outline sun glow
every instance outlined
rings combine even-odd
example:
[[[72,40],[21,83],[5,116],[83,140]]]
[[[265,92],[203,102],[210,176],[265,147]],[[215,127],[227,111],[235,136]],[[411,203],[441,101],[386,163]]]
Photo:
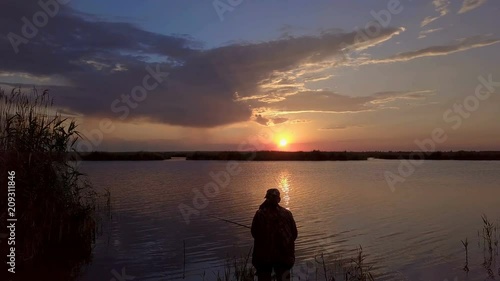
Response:
[[[281,139],[279,142],[279,146],[282,147],[283,147],[287,146],[288,142],[286,139]]]

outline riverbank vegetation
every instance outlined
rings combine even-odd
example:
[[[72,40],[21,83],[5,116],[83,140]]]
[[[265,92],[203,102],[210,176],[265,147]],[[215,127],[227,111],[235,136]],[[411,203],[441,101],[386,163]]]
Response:
[[[147,152],[143,151],[135,152],[105,152],[96,151],[88,153],[79,153],[81,160],[86,161],[145,161],[162,160],[166,160],[171,159],[170,153],[154,152]]]
[[[484,213],[481,217],[483,224],[482,229],[477,231],[477,237],[478,241],[477,245],[479,250],[482,250],[483,260],[481,267],[487,272],[487,278],[493,280],[497,277],[500,277],[500,260],[498,260],[499,254],[499,250],[500,232],[498,231],[500,226],[500,221],[497,223],[492,222]],[[470,252],[469,245],[469,238],[464,238],[466,239],[461,241],[464,248],[465,258],[465,264],[463,269],[467,274],[471,271],[470,266],[471,264],[469,260]]]
[[[299,262],[295,265],[290,274],[292,280],[299,280],[308,281],[313,280],[336,281],[375,281],[371,272],[372,266],[366,262],[367,256],[360,245],[356,250],[356,255],[351,258],[335,258],[322,253],[307,261]],[[257,279],[256,271],[250,263],[250,251],[247,256],[240,258],[234,258],[227,260],[223,270],[213,274],[216,281],[253,281]],[[201,280],[215,280],[209,277],[205,273]],[[276,280],[275,275],[272,280]]]
[[[297,262],[294,267],[292,273],[292,280],[311,281],[311,280],[332,281],[372,281],[377,280],[377,276],[371,272],[375,264],[369,262],[369,256],[363,252],[363,248],[360,245],[356,250],[355,256],[351,258],[340,258],[334,257],[321,253],[312,258],[307,261]],[[495,223],[489,219],[486,215],[482,215],[482,228],[477,231],[477,251],[471,248],[470,240],[467,238],[461,241],[464,250],[465,262],[463,269],[465,278],[469,275],[471,271],[475,271],[474,276],[484,275],[485,280],[494,280],[500,277],[499,243],[500,239],[500,221]],[[222,271],[219,271],[210,276],[204,273],[201,280],[231,281],[253,281],[257,279],[256,273],[250,262],[250,251],[247,256],[239,258],[234,257],[227,260]],[[475,259],[471,261],[470,258],[471,250],[475,252]],[[457,248],[460,244],[457,240]]]
[[[84,175],[78,171],[76,163],[69,156],[79,136],[76,122],[64,118],[54,110],[52,101],[47,91],[41,93],[34,89],[29,94],[15,88],[9,95],[0,89],[0,157],[1,187],[7,187],[7,171],[15,171],[15,213],[8,215],[17,219],[15,231],[16,239],[15,252],[16,276],[22,279],[36,276],[41,271],[51,273],[54,279],[67,280],[77,274],[79,266],[90,261],[94,242],[98,233],[99,221],[97,213],[104,205],[109,194],[98,194]],[[1,210],[7,210],[6,196],[1,196]]]

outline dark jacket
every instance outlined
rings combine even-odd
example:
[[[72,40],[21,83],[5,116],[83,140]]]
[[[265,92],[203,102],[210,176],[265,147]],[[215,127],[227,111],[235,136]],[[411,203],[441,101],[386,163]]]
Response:
[[[259,208],[254,216],[251,228],[251,232],[254,239],[254,246],[252,260],[252,264],[257,267],[259,265],[266,265],[280,263],[292,267],[295,261],[295,241],[297,237],[297,230],[295,221],[290,211],[278,205],[272,205],[266,200]]]

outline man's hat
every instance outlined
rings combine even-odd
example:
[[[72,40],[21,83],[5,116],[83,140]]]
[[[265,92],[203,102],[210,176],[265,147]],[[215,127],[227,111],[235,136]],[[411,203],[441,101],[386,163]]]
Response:
[[[273,197],[280,197],[280,193],[278,189],[274,188],[267,190],[265,198],[267,199]]]

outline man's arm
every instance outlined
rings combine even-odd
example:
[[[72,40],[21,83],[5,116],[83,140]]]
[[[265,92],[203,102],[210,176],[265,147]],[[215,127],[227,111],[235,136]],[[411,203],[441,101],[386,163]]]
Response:
[[[297,239],[298,235],[297,226],[296,228],[296,223],[291,212],[290,211],[291,227],[293,239],[295,241]]]
[[[254,216],[253,219],[251,227],[251,233],[253,238],[255,239],[260,236],[259,234],[261,227],[261,221],[259,211],[257,211]]]

